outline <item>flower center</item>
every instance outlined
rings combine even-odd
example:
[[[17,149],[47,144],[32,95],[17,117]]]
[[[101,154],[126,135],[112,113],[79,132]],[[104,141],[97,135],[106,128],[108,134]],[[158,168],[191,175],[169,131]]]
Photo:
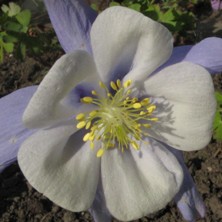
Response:
[[[85,128],[88,132],[83,136],[83,141],[89,141],[92,149],[94,148],[94,142],[100,140],[102,145],[97,152],[97,157],[101,157],[107,149],[111,149],[117,147],[123,152],[131,145],[135,150],[139,150],[139,146],[138,144],[143,138],[143,137],[148,135],[145,129],[151,127],[151,123],[158,121],[158,118],[154,117],[153,113],[156,108],[156,106],[150,102],[149,98],[138,99],[134,97],[130,97],[131,91],[130,87],[131,85],[131,80],[126,81],[123,85],[119,79],[115,82],[111,81],[110,86],[115,93],[113,95],[109,90],[104,83],[100,82],[100,87],[106,91],[106,97],[99,96],[96,91],[92,90],[92,97],[83,97],[80,102],[87,104],[95,104],[96,109],[88,113],[80,113],[75,117],[78,122],[77,127],[79,129]]]

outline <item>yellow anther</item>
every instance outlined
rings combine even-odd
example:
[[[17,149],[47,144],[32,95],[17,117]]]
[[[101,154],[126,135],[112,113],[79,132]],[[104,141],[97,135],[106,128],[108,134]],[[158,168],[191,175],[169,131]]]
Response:
[[[100,140],[102,137],[101,135],[100,135],[95,139]],[[104,138],[104,135],[103,137]]]
[[[119,89],[120,87],[121,89],[121,82],[118,78],[116,82],[116,83]]]
[[[150,128],[152,126],[149,124],[144,124],[142,125],[146,128]]]
[[[152,121],[156,122],[160,119],[156,118],[149,118],[150,121]]]
[[[111,88],[116,91],[118,90],[117,85],[116,86],[115,82],[111,81],[110,84]]]
[[[110,148],[114,147],[114,144],[113,143],[108,143],[107,147],[112,147]]]
[[[79,129],[81,129],[85,127],[86,123],[85,121],[82,121],[78,123],[76,127]]]
[[[97,93],[95,90],[93,90],[91,91],[92,95],[95,95],[96,97]]]
[[[151,105],[151,106],[147,108],[147,110],[150,114],[151,113],[156,109],[156,105]]]
[[[107,96],[111,98],[112,96],[112,94],[111,93],[107,93]]]
[[[149,104],[150,103],[150,99],[148,98],[146,98],[141,101],[142,106],[145,106]]]
[[[100,148],[97,152],[97,156],[98,158],[102,156],[104,153],[104,149]]]
[[[135,135],[135,139],[139,141],[141,140],[141,135]]]
[[[134,103],[136,103],[138,100],[138,98],[133,98],[132,101]]]
[[[89,137],[89,140],[92,141],[94,140],[95,136],[94,132],[93,134],[92,132]]]
[[[123,103],[125,106],[128,102],[129,101],[125,99],[123,102]]]
[[[124,82],[123,86],[125,87],[123,88],[126,88],[130,86],[132,82],[131,80],[126,80],[128,81]]]
[[[85,143],[88,139],[89,141],[90,134],[91,133],[88,133],[84,135],[83,140]]]
[[[101,88],[106,88],[105,84],[104,83],[100,81],[99,84]]]
[[[89,115],[90,117],[94,117],[98,112],[99,111],[94,110],[90,112]]]
[[[83,141],[89,143],[90,149],[96,148],[96,157],[102,157],[107,149],[112,149],[117,148],[123,152],[127,149],[132,149],[139,150],[141,142],[145,136],[150,136],[145,128],[151,128],[153,124],[159,120],[153,113],[156,108],[156,106],[150,102],[150,98],[147,97],[142,99],[132,96],[131,87],[132,81],[128,80],[123,83],[118,79],[115,81],[111,81],[107,87],[103,82],[98,83],[105,93],[106,94],[98,95],[96,90],[91,90],[91,96],[82,97],[81,102],[88,104],[91,103],[98,107],[96,109],[85,113],[80,113],[75,117],[78,122],[76,126],[79,129],[85,128],[88,132],[83,135]],[[100,147],[97,147],[97,140],[104,145]]]
[[[87,129],[89,129],[91,125],[91,121],[87,122],[87,123],[85,127]]]
[[[136,150],[139,150],[139,146],[138,145],[135,141],[131,141],[131,143],[132,147]]]
[[[93,133],[96,129],[97,131],[98,126],[97,128],[97,125],[93,125],[91,128],[91,132]]]
[[[85,103],[92,103],[93,99],[92,97],[83,97],[81,101]]]
[[[76,120],[83,120],[85,117],[86,116],[82,113],[81,113],[76,116]]]
[[[131,94],[132,90],[128,89],[130,90],[127,90],[126,94],[129,95]]]
[[[138,109],[141,108],[141,104],[139,103],[134,103],[133,106],[134,109]]]
[[[142,126],[141,125],[140,123],[136,124],[135,124],[134,128],[137,129],[138,129]]]

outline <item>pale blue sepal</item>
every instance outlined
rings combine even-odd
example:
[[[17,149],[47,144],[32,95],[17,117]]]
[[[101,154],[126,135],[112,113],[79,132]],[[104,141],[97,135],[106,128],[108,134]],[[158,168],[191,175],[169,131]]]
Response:
[[[96,195],[93,203],[89,211],[95,222],[110,222],[112,221],[112,217],[107,208],[105,203],[104,196],[102,189],[102,187],[101,182],[97,189]]]
[[[98,14],[92,9],[82,0],[44,0],[48,13],[56,33],[61,45],[66,53],[71,52],[75,50],[81,49],[91,53],[90,37],[89,35],[91,28],[92,24]]]
[[[196,188],[196,186],[184,162],[183,155],[181,151],[173,149],[169,148],[175,155],[180,163],[182,168],[183,168],[184,178],[182,185],[179,192],[177,194],[174,198],[175,203],[176,202],[177,206],[185,220],[190,222],[194,222],[199,219],[204,217],[206,209],[205,210],[205,205],[203,201],[201,196]]]
[[[184,61],[188,61],[202,66],[207,69],[210,73],[217,73],[222,72],[222,38],[214,37],[210,37],[203,40],[192,47],[187,54],[184,59]]]
[[[16,160],[18,150],[22,142],[34,132],[34,130],[30,130],[25,128],[22,122],[22,116],[25,109],[29,101],[36,90],[38,86],[30,86],[32,87],[27,87],[16,91],[0,99],[0,108],[1,106],[0,113],[0,172],[2,171],[13,162]]]

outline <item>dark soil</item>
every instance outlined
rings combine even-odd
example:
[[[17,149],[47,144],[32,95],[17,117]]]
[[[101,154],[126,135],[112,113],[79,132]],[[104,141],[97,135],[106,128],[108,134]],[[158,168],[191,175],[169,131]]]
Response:
[[[17,162],[3,171],[0,175],[0,222],[76,222],[93,221],[88,212],[74,213],[60,208],[45,197],[33,189],[26,180],[18,167]],[[188,167],[196,183],[198,189],[202,196],[207,207],[206,217],[197,221],[202,222],[222,222],[222,142],[212,141],[208,147],[200,151],[185,153],[185,159]],[[0,65],[0,98],[15,90],[29,85],[38,84],[47,72],[57,58],[61,57],[62,51],[50,51],[39,57],[28,57],[22,62],[10,56],[6,58],[4,63]],[[147,221],[152,222],[180,222],[184,221],[174,203],[170,203],[166,208],[154,215],[137,220],[143,222]],[[214,76],[215,87],[220,91],[222,86],[221,75]],[[199,32],[202,38],[213,34]]]

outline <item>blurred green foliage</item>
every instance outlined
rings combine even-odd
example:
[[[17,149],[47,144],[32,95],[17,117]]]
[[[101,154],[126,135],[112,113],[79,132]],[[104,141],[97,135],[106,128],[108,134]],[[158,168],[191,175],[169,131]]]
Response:
[[[167,27],[173,34],[178,33],[181,35],[184,35],[184,31],[191,30],[193,30],[196,22],[195,21],[195,16],[192,11],[188,10],[190,6],[195,4],[199,1],[197,0],[178,1],[176,0],[163,0],[159,1],[151,0],[124,0],[119,3],[120,2],[112,1],[109,6],[120,5],[125,6],[140,12],[156,21],[160,22],[161,23]]]
[[[22,59],[25,55],[27,43],[26,45],[25,41],[26,43],[27,33],[29,28],[31,17],[31,12],[28,10],[21,10],[20,6],[10,1],[9,5],[5,5],[3,4],[1,8],[0,23],[0,62],[4,61],[3,60],[4,52],[11,53],[15,50],[15,44],[17,43],[16,53],[22,57]]]
[[[213,138],[217,140],[222,140],[222,93],[218,91],[216,93],[215,91],[215,96],[217,103],[217,108],[214,121],[213,128],[214,132],[213,134]]]
[[[8,5],[2,4],[0,12],[0,62],[2,62],[4,58],[4,53],[12,53],[19,59],[24,59],[27,53],[38,55],[48,48],[53,46],[55,38],[52,38],[56,36],[53,31],[49,32],[39,32],[33,24],[31,23],[32,15],[31,11],[27,9],[23,9],[17,4],[11,1]]]

